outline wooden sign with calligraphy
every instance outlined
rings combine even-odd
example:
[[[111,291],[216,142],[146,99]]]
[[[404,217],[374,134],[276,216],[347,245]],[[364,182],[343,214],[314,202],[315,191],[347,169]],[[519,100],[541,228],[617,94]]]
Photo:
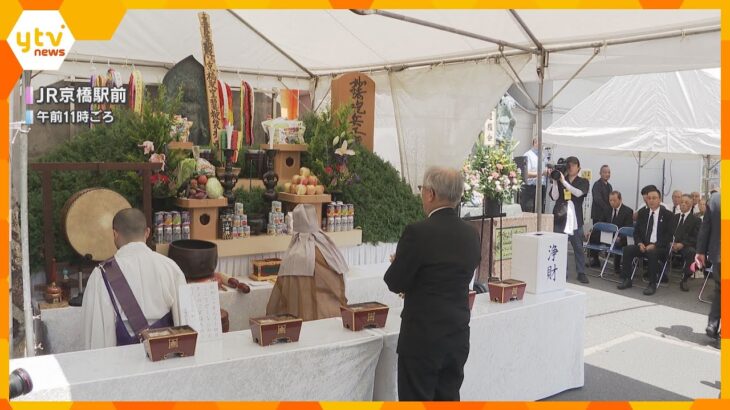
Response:
[[[204,12],[198,13],[200,25],[202,48],[203,49],[205,82],[209,118],[210,144],[217,144],[218,140],[218,130],[223,127],[220,123],[221,114],[220,111],[218,85],[218,73],[215,58],[209,15]]]
[[[362,146],[373,153],[374,143],[373,137],[374,131],[375,107],[375,82],[368,76],[362,73],[347,73],[339,76],[332,81],[331,89],[332,111],[344,104],[353,104],[354,108],[352,116],[350,118],[350,126]]]

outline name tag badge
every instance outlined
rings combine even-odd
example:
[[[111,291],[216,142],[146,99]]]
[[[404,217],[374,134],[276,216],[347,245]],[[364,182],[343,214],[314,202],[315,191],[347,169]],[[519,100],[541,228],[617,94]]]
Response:
[[[564,200],[566,201],[570,201],[572,197],[572,195],[570,191],[566,189],[564,189]]]

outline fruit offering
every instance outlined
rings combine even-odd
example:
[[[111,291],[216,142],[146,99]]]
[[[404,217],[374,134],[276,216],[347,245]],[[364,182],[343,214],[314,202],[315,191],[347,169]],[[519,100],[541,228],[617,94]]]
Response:
[[[312,174],[309,168],[301,167],[298,175],[293,176],[291,182],[284,183],[284,192],[300,195],[318,195],[324,193],[324,187],[316,176]]]

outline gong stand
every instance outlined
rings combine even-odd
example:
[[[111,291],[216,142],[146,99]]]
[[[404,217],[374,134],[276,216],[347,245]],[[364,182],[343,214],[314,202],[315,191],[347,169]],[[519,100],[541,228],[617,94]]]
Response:
[[[503,270],[502,259],[503,244],[501,233],[499,237],[500,243],[500,270],[499,277],[493,276],[494,265],[493,267],[494,257],[493,253],[494,235],[494,219],[499,218],[500,228],[500,233],[502,229],[502,218],[507,215],[501,211],[502,207],[502,203],[500,201],[500,212],[497,214],[491,214],[487,215],[487,208],[486,201],[483,201],[482,215],[478,216],[462,218],[466,221],[481,220],[480,235],[480,252],[481,254],[484,232],[484,223],[486,219],[490,219],[489,230],[489,234],[490,236],[488,256],[489,260],[488,265],[488,282],[498,282],[502,280],[502,274]],[[477,279],[481,279],[481,263],[480,261],[477,271]]]
[[[43,230],[44,234],[43,247],[47,285],[57,280],[52,273],[52,267],[54,256],[55,238],[53,226],[53,197],[52,176],[53,172],[88,171],[100,173],[106,171],[134,171],[142,173],[143,185],[143,192],[142,203],[148,226],[152,226],[152,188],[150,180],[153,171],[161,170],[162,163],[139,163],[117,162],[108,163],[100,162],[88,162],[84,163],[36,163],[30,164],[30,169],[41,173],[43,214]]]

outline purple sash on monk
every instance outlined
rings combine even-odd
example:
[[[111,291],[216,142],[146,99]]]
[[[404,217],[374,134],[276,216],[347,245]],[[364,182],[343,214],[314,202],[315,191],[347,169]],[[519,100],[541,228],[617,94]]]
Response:
[[[129,285],[115,259],[111,258],[100,266],[101,273],[112,302],[116,315],[115,327],[117,340],[117,346],[120,346],[139,343],[141,339],[141,334],[142,330],[173,326],[172,312],[169,312],[150,326],[133,294]],[[116,303],[114,295],[125,314],[134,334],[131,336],[127,330]]]

